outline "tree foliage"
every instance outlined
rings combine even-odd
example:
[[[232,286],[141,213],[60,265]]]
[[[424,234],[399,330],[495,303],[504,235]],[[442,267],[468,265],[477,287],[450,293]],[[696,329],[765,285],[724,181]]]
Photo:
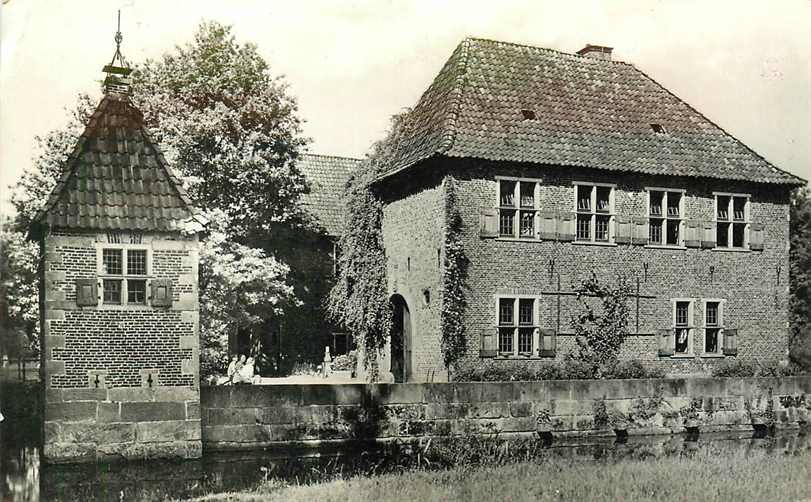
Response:
[[[794,192],[791,199],[790,216],[790,313],[792,330],[791,359],[807,368],[811,368],[811,191],[807,186]]]
[[[288,94],[287,83],[271,76],[269,66],[253,44],[238,45],[229,27],[212,22],[201,24],[192,43],[178,47],[157,60],[149,60],[137,67],[134,73],[133,100],[143,113],[150,132],[159,143],[170,164],[188,180],[190,196],[202,208],[216,208],[225,212],[231,224],[231,234],[245,238],[256,232],[268,232],[273,223],[305,220],[298,198],[307,190],[305,179],[295,162],[308,140],[303,137],[295,99]]]
[[[223,372],[228,362],[228,335],[241,328],[248,328],[258,325],[269,314],[280,315],[284,303],[295,303],[292,287],[284,281],[290,269],[260,249],[253,248],[234,242],[227,233],[229,222],[224,212],[218,210],[207,213],[209,222],[207,238],[202,243],[200,251],[199,284],[200,297],[201,363],[201,376]]]
[[[465,254],[461,238],[462,226],[462,220],[457,203],[456,182],[452,176],[447,176],[443,183],[446,191],[445,196],[444,266],[442,273],[442,305],[440,314],[441,334],[442,332],[441,347],[445,366],[449,369],[465,354],[467,346],[466,335],[464,323],[464,312],[467,305],[465,290],[467,276],[468,260]]]
[[[19,232],[2,229],[0,233],[0,286],[0,304],[2,319],[0,323],[0,346],[1,351],[13,356],[23,356],[25,352],[37,353],[39,346],[39,318],[37,268],[39,251],[37,244],[26,240],[25,235]]]
[[[362,354],[362,359],[370,380],[376,380],[379,375],[378,356],[391,333],[392,321],[392,308],[388,297],[386,261],[382,231],[383,203],[372,187],[372,181],[389,165],[396,154],[396,148],[403,129],[405,114],[393,116],[390,130],[386,138],[376,143],[356,173],[349,181],[346,193],[346,214],[344,230],[339,243],[341,254],[338,261],[338,276],[328,298],[328,312],[331,317],[351,332]]]
[[[606,369],[616,364],[622,344],[628,335],[628,327],[630,308],[627,301],[632,292],[631,286],[624,277],[618,277],[616,286],[610,286],[600,281],[594,272],[591,277],[585,280],[575,289],[581,312],[572,318],[571,325],[575,333],[578,346],[577,358],[589,362],[598,368]],[[599,308],[595,307],[598,302]]]

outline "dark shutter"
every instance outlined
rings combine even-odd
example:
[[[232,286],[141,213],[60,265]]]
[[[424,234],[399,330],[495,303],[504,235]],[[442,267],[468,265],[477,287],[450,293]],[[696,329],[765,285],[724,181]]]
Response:
[[[75,280],[76,290],[76,302],[77,306],[94,306],[98,304],[98,287],[96,279],[82,278]]]
[[[648,243],[649,237],[648,222],[648,218],[644,217],[635,217],[632,219],[633,223],[633,229],[632,244],[637,245],[644,245]]]
[[[685,247],[696,248],[701,247],[703,227],[700,221],[694,220],[686,220],[685,225]]]
[[[724,355],[731,356],[737,356],[737,329],[723,329],[723,351]]]
[[[540,221],[539,226],[539,237],[543,240],[555,240],[557,237],[557,226],[556,215],[554,212],[544,211],[538,212]]]
[[[659,329],[658,334],[659,344],[658,355],[664,357],[668,357],[673,355],[675,343],[674,336],[674,329]]]
[[[172,288],[172,279],[154,279],[150,281],[151,291],[151,305],[158,307],[170,307],[172,304],[173,293]]]
[[[717,244],[716,239],[716,226],[715,222],[709,221],[702,221],[702,227],[703,231],[702,233],[701,248],[715,248]]]
[[[575,214],[570,212],[558,213],[557,226],[557,238],[561,241],[573,241],[575,237]]]
[[[556,353],[556,333],[554,329],[540,329],[540,349],[539,353],[541,357],[555,357]]]
[[[480,210],[480,238],[493,238],[498,237],[499,233],[498,222],[498,210],[491,208],[484,208]]]
[[[754,251],[764,251],[764,225],[762,224],[752,223],[750,226],[750,249]]]
[[[616,217],[616,229],[615,242],[618,244],[629,244],[632,242],[633,230],[633,225],[631,219],[624,217]]]
[[[498,331],[494,328],[487,328],[482,331],[480,357],[485,358],[495,357],[498,352]]]

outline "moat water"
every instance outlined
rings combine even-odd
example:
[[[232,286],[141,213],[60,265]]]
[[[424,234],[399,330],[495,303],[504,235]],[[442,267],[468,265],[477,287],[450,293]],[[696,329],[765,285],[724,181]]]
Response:
[[[358,449],[245,451],[241,452],[207,452],[202,459],[187,461],[151,461],[105,464],[47,465],[42,462],[41,446],[36,436],[14,434],[6,422],[3,426],[0,447],[0,500],[20,502],[51,501],[141,501],[185,499],[207,494],[250,489],[264,480],[273,478],[295,483],[310,483],[355,475],[373,475],[403,468],[402,459],[396,459],[373,447]],[[777,455],[801,455],[811,460],[811,436],[802,431],[755,437],[739,434],[715,434],[690,437],[684,436],[629,437],[624,443],[610,438],[573,441],[553,441],[543,446],[536,460],[542,462],[565,458],[612,462],[627,459],[654,460],[663,456],[682,456],[698,454],[707,449],[714,455],[736,455],[756,452]]]

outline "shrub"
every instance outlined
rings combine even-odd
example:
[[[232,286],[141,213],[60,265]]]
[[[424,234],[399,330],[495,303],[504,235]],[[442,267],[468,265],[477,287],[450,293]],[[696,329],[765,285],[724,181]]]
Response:
[[[712,371],[712,376],[717,377],[750,377],[755,375],[756,371],[756,367],[752,364],[739,360],[735,359],[733,360],[725,360],[720,364],[715,366]]]
[[[315,375],[319,374],[318,369],[314,363],[305,361],[299,361],[294,364],[290,375]]]
[[[603,377],[611,379],[633,379],[656,378],[664,378],[664,371],[660,369],[649,369],[643,365],[639,360],[630,360],[628,361],[621,361],[607,368],[603,372]]]
[[[334,358],[332,365],[332,369],[336,371],[353,371],[356,369],[357,361],[357,354],[355,350],[354,350],[344,355],[340,355]]]

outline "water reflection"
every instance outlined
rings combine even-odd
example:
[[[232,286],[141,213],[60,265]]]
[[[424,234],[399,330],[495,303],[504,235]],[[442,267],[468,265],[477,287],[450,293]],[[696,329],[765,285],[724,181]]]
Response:
[[[30,445],[4,445],[0,470],[2,477],[3,501],[62,500],[142,501],[192,497],[206,493],[239,490],[253,487],[263,479],[276,478],[305,483],[354,473],[385,472],[387,459],[372,447],[350,451],[333,448],[318,451],[308,450],[287,450],[209,453],[202,460],[178,462],[156,461],[113,464],[41,465],[38,447]],[[647,437],[629,436],[619,443],[613,438],[555,441],[543,448],[539,461],[553,461],[557,458],[593,459],[607,461],[626,459],[651,460],[667,456],[690,456],[707,449],[714,455],[731,455],[751,453],[755,450],[777,455],[811,455],[811,443],[809,436],[795,433],[753,439],[751,433],[702,435],[693,439],[686,435]]]

